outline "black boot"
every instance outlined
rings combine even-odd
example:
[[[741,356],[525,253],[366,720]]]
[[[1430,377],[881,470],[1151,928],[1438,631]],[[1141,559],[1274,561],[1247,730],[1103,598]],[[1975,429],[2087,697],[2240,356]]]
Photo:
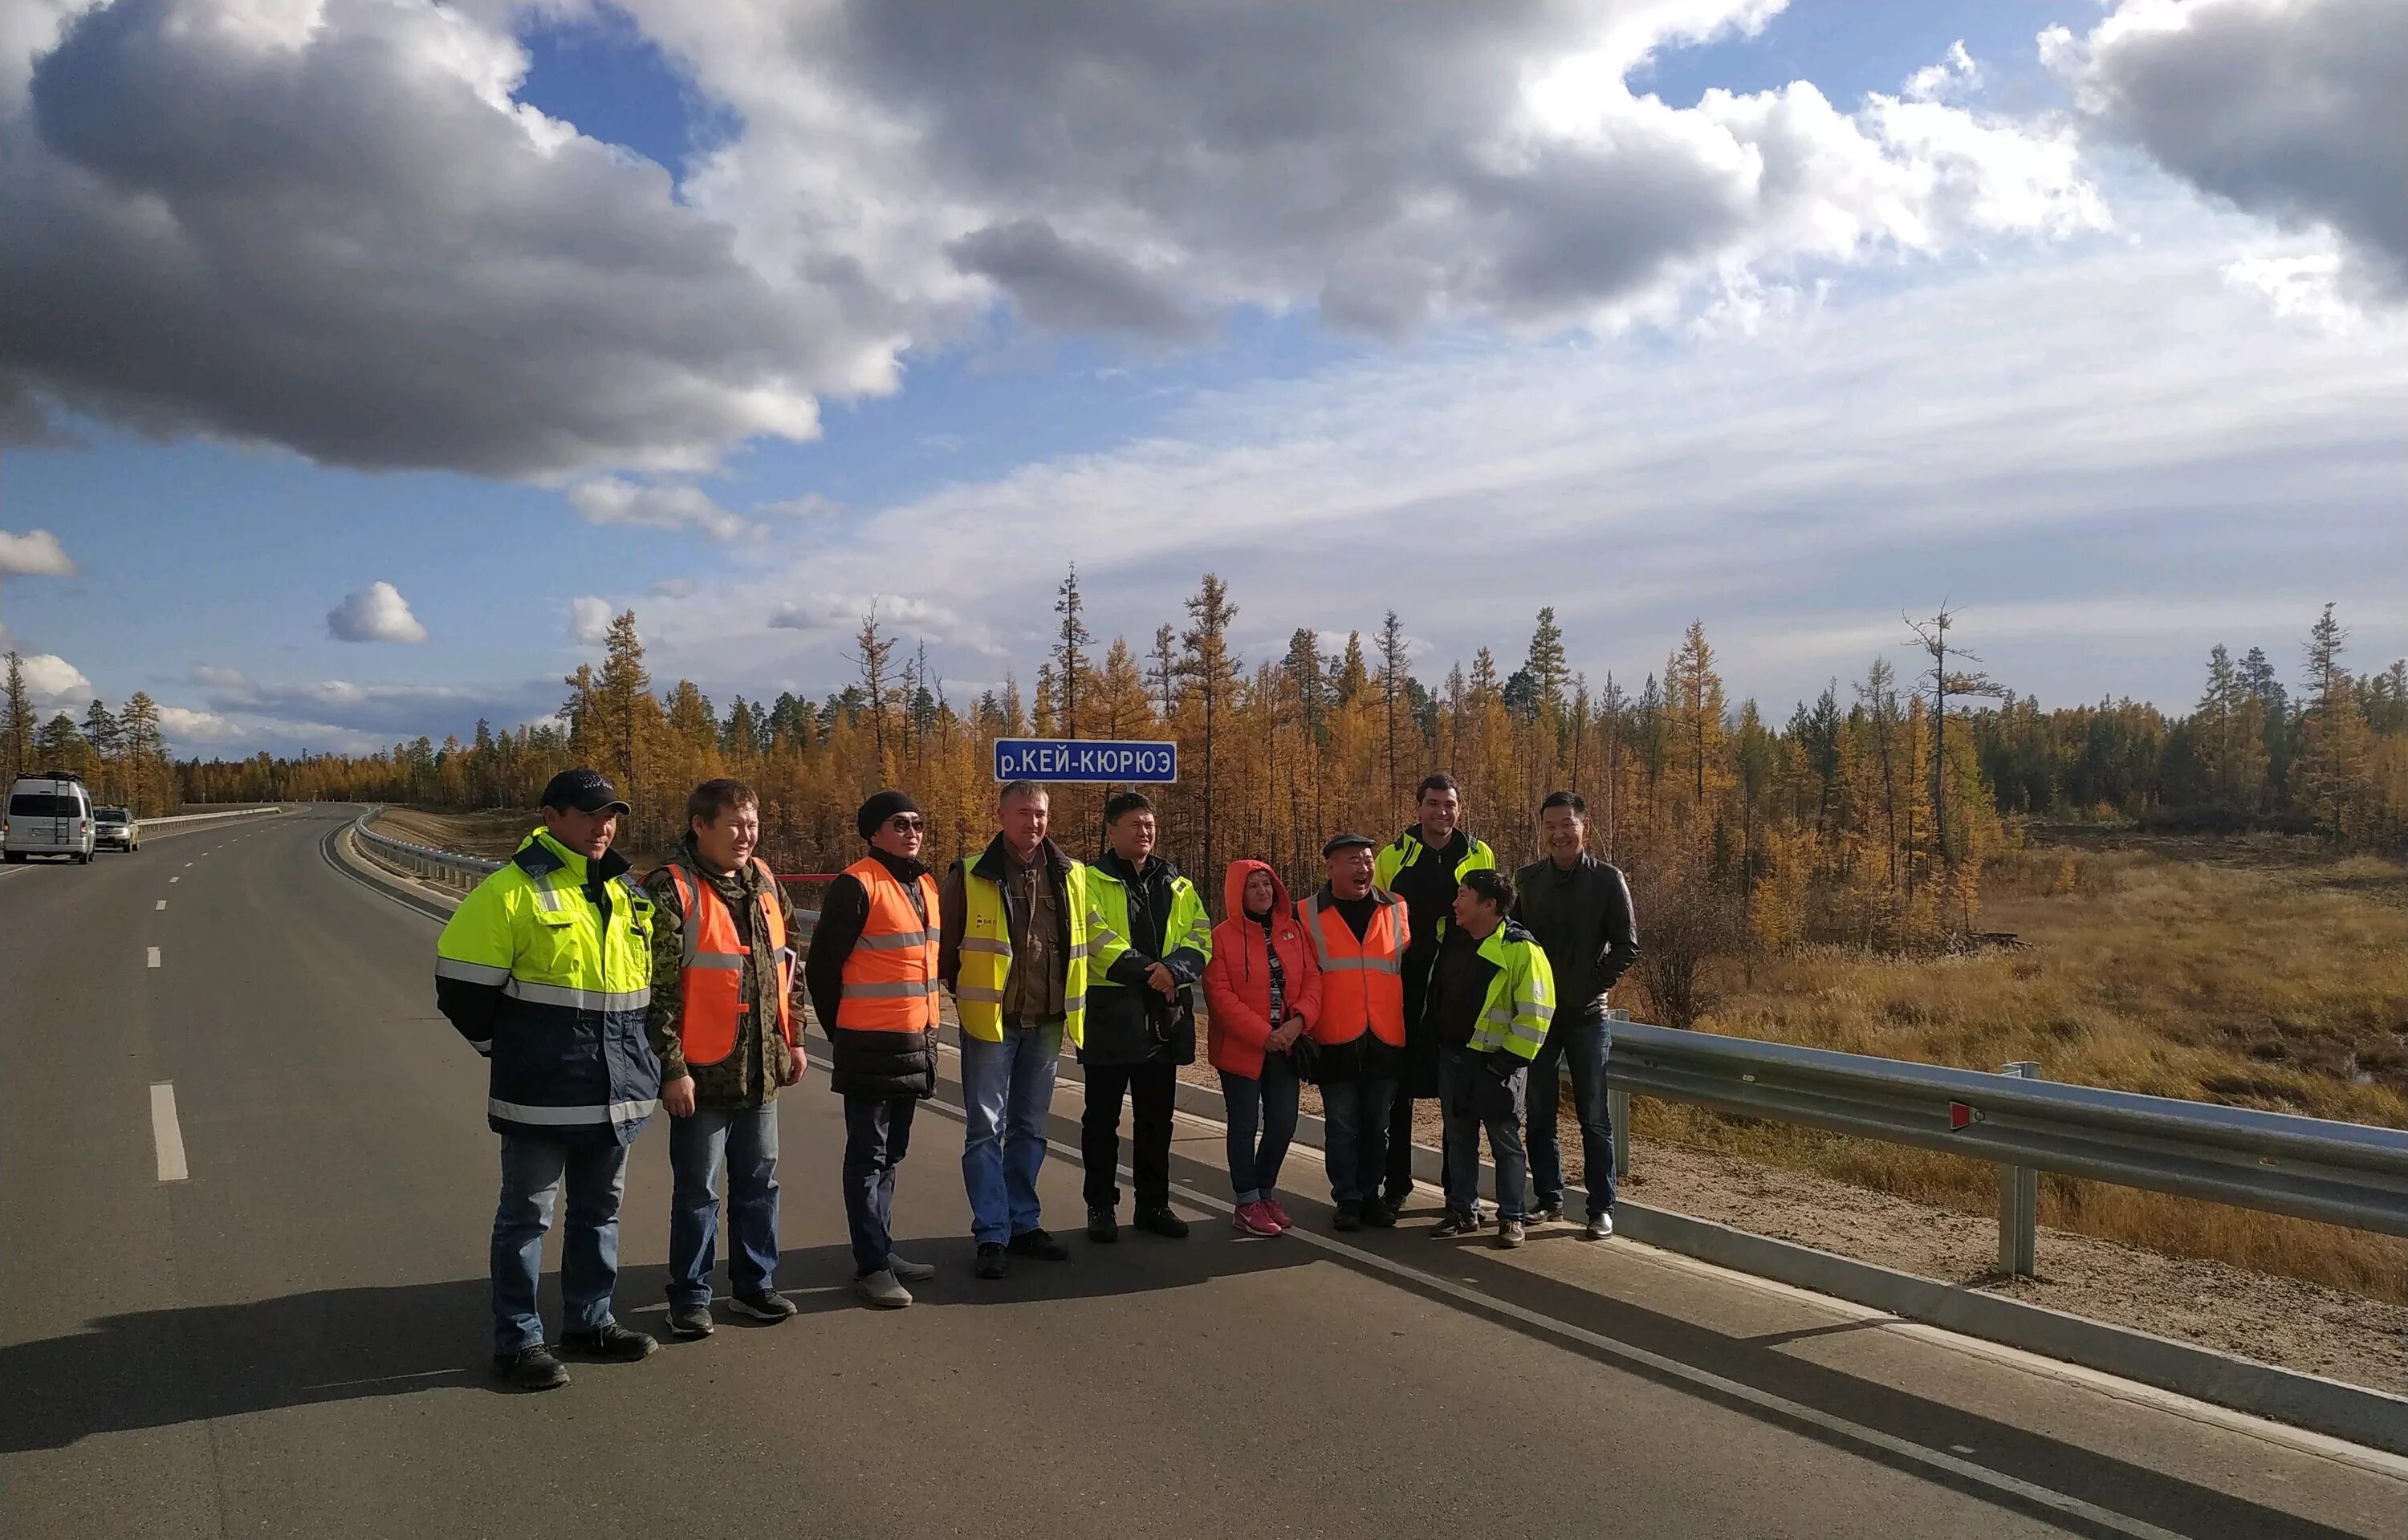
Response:
[[[1189,1223],[1166,1205],[1154,1205],[1140,1208],[1136,1213],[1134,1222],[1137,1228],[1167,1238],[1185,1238],[1190,1233]]]
[[[1101,1244],[1116,1243],[1120,1231],[1114,1208],[1091,1205],[1087,1212],[1086,1234],[1091,1241]]]

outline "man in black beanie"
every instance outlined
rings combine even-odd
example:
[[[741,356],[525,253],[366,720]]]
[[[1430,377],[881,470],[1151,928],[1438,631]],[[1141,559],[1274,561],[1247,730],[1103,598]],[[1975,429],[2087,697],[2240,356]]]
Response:
[[[891,1208],[896,1169],[904,1158],[918,1101],[934,1095],[938,1034],[939,898],[934,878],[919,859],[925,833],[920,810],[910,795],[890,789],[865,801],[855,821],[870,850],[829,886],[803,970],[811,1005],[834,1050],[831,1088],[844,1097],[847,1137],[841,1177],[853,1252],[856,1290],[873,1306],[898,1309],[913,1303],[905,1283],[933,1277],[934,1267],[896,1257],[891,1248]]]

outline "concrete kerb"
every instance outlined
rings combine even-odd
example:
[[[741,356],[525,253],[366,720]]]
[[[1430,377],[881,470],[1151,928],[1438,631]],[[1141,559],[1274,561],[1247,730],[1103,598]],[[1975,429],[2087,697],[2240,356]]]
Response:
[[[1876,1309],[1898,1318],[1999,1344],[2396,1455],[2408,1456],[2408,1398],[2277,1366],[1852,1259],[1625,1200],[1615,1205],[1616,1234],[1719,1266]],[[408,891],[343,838],[328,839],[328,859],[422,913],[448,914],[458,895]],[[1210,1121],[1226,1122],[1226,1105],[1217,1089],[1180,1080],[1176,1090],[1176,1110]],[[1416,1180],[1442,1185],[1441,1152],[1417,1144],[1412,1152]],[[1324,1119],[1300,1114],[1296,1141],[1316,1150],[1326,1149]],[[1066,1059],[1059,1075],[1084,1087],[1079,1065]],[[1494,1195],[1494,1166],[1482,1162],[1483,1190]],[[1586,1202],[1586,1192],[1568,1186],[1566,1208]]]

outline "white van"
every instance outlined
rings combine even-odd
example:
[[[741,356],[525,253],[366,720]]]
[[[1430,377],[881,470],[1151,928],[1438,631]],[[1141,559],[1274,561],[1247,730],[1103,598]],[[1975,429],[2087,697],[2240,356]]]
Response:
[[[0,850],[8,863],[22,863],[30,856],[62,856],[88,865],[93,860],[95,845],[93,808],[89,793],[78,777],[55,771],[18,779],[11,785],[5,815],[5,831],[0,833]]]

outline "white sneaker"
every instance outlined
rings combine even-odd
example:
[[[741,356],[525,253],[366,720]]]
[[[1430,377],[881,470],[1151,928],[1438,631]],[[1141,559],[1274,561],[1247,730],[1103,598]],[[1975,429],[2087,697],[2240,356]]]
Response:
[[[882,1269],[855,1279],[855,1289],[869,1305],[880,1308],[897,1309],[909,1306],[913,1303],[913,1296],[904,1287],[891,1269]]]

